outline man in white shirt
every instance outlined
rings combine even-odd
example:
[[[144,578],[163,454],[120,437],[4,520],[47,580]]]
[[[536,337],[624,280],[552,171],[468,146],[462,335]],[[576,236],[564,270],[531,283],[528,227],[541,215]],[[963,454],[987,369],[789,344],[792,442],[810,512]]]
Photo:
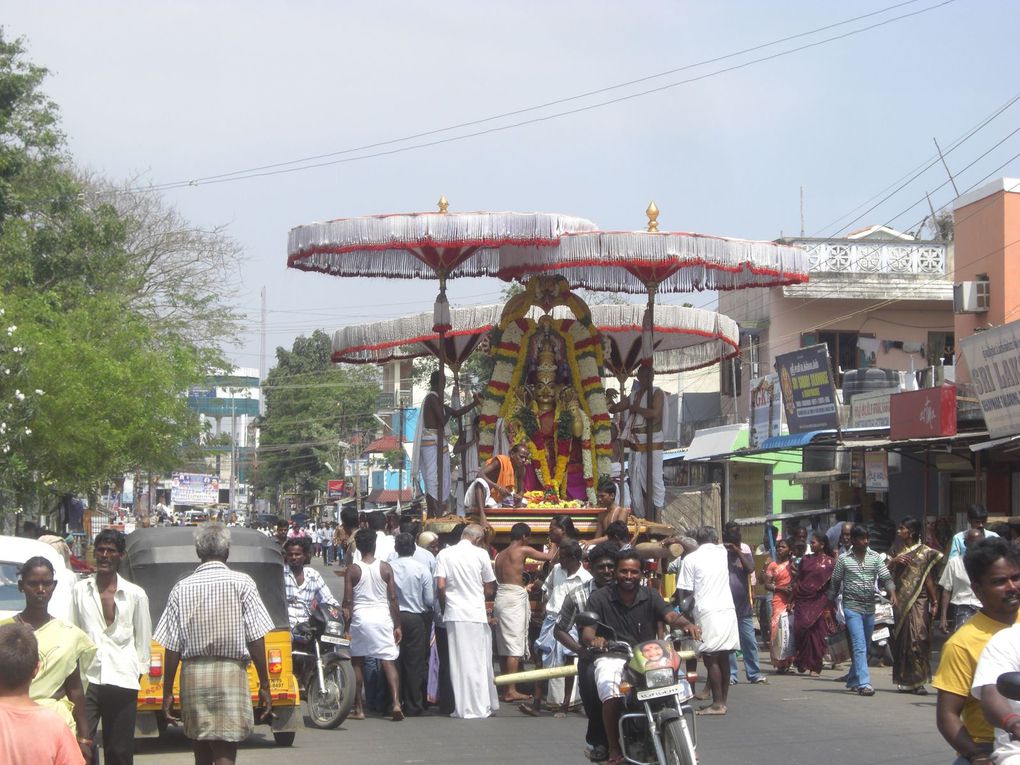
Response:
[[[72,597],[72,621],[98,646],[95,656],[85,673],[88,683],[86,702],[90,728],[85,738],[93,740],[102,723],[105,765],[129,765],[133,762],[134,734],[140,675],[148,671],[152,629],[147,595],[142,588],[120,577],[117,572],[126,547],[125,537],[120,531],[108,529],[100,532],[93,543],[97,574],[75,584]]]
[[[988,510],[981,504],[973,504],[968,507],[967,514],[969,529],[956,533],[952,539],[948,556],[950,560],[956,557],[962,557],[965,552],[965,536],[969,530],[977,530],[981,532],[983,538],[998,537],[997,533],[985,528],[988,516]]]
[[[575,655],[557,640],[554,633],[562,606],[568,594],[593,578],[591,573],[582,566],[582,548],[576,540],[563,539],[559,546],[559,562],[554,565],[543,585],[542,590],[545,601],[545,616],[538,636],[534,644],[537,668],[565,665],[567,658]],[[529,706],[526,702],[519,705],[519,711],[532,716],[539,716],[544,695],[542,683],[536,683],[533,703]],[[573,677],[567,677],[564,687],[563,705],[557,717],[565,717],[573,692]],[[577,639],[576,628],[573,637]]]
[[[939,627],[944,633],[949,634],[948,613],[950,603],[954,607],[953,632],[957,630],[976,613],[981,609],[981,602],[972,590],[970,579],[964,566],[964,555],[948,558],[938,583],[942,590],[940,602],[940,616]],[[964,543],[967,550],[984,538],[984,530],[972,528],[965,532]]]
[[[464,719],[486,718],[497,711],[499,706],[492,665],[492,638],[485,607],[486,598],[495,596],[496,580],[489,556],[483,548],[485,536],[482,526],[471,524],[464,529],[460,542],[441,551],[438,556],[436,571],[437,594],[448,634],[451,682],[454,694],[455,710],[452,716]]]
[[[725,715],[729,685],[729,655],[739,647],[738,623],[730,586],[727,550],[718,543],[718,534],[715,528],[706,525],[695,532],[698,549],[684,557],[677,583],[677,589],[694,596],[694,615],[696,624],[701,630],[701,648],[706,666],[713,704],[699,711],[703,715]]]
[[[388,561],[395,551],[394,537],[387,534],[385,530],[386,524],[386,514],[381,510],[374,510],[366,513],[368,528],[376,533],[376,548],[375,559],[382,561]],[[358,563],[361,559],[360,551],[354,550],[353,562]]]

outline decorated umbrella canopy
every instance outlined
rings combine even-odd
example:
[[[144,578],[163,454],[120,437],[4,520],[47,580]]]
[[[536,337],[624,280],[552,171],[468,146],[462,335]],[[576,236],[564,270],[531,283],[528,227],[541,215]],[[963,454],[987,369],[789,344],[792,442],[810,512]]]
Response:
[[[557,244],[564,233],[572,231],[594,231],[595,224],[586,219],[556,214],[504,212],[449,213],[447,200],[442,196],[437,213],[408,213],[340,219],[294,227],[288,235],[288,267],[340,276],[400,278],[420,278],[432,275],[439,279],[439,293],[434,307],[433,328],[439,337],[440,377],[445,386],[445,334],[451,327],[446,291],[446,279],[461,276],[498,275],[509,270],[522,274],[542,265],[542,251]],[[439,428],[437,454],[443,455],[443,429]],[[438,469],[438,496],[443,497],[442,469]]]
[[[735,321],[714,311],[669,305],[661,307],[656,318],[653,364],[656,372],[664,374],[697,369],[733,356],[738,352],[738,328]],[[432,315],[427,312],[385,321],[345,327],[334,333],[332,359],[335,363],[380,363],[429,355],[439,356],[439,334],[432,330]],[[592,320],[609,345],[605,357],[606,372],[618,378],[626,378],[632,374],[641,361],[643,307],[634,303],[591,306]],[[471,355],[480,340],[498,324],[503,307],[498,304],[451,309],[452,328],[444,334],[444,354],[448,364],[455,370]],[[553,318],[569,318],[569,311],[561,306],[552,311]]]
[[[685,292],[697,290],[725,290],[798,284],[809,280],[804,249],[769,242],[734,239],[682,232],[659,232],[658,227],[659,210],[653,201],[647,208],[648,226],[646,231],[624,232],[580,232],[562,237],[555,257],[547,268],[558,271],[573,285],[599,291],[648,293],[646,314],[643,319],[643,363],[651,368],[654,345],[655,297],[657,292]],[[648,427],[644,506],[646,513],[651,512],[653,428]],[[645,408],[652,409],[654,389],[649,383]]]
[[[433,330],[433,316],[426,312],[385,321],[345,327],[335,332],[333,339],[332,361],[336,363],[381,363],[430,355],[440,357],[440,341],[443,346],[443,357],[455,372],[455,397],[459,369],[479,344],[499,322],[504,305],[484,305],[451,309],[451,327],[441,340],[438,332]],[[699,369],[739,353],[739,330],[735,321],[714,311],[680,306],[665,306],[660,308],[655,329],[653,365],[656,372],[664,374]],[[633,374],[641,361],[644,308],[636,304],[604,304],[591,307],[592,321],[602,334],[605,345],[605,372],[617,378],[622,388],[624,380]],[[569,309],[560,305],[551,311],[554,319],[572,318]],[[537,318],[540,310],[532,309],[532,318]]]

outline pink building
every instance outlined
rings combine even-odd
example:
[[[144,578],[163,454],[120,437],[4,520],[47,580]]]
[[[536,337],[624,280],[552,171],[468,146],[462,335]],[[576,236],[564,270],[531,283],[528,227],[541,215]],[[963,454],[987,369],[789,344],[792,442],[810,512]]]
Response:
[[[908,371],[951,362],[954,346],[952,246],[942,242],[920,240],[883,226],[873,226],[838,239],[790,238],[781,241],[802,246],[808,251],[811,276],[808,284],[719,294],[719,311],[734,318],[740,325],[743,351],[736,367],[724,364],[720,377],[724,414],[736,411],[737,421],[746,421],[748,379],[772,372],[775,356],[819,342],[828,344],[838,388],[846,370],[872,367]]]

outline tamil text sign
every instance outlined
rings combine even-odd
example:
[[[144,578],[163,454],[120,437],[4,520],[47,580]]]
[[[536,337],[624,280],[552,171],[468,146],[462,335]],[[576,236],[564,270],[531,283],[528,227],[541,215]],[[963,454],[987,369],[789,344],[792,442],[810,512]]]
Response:
[[[875,392],[855,394],[850,403],[851,415],[850,426],[856,428],[888,428],[890,424],[890,399],[891,393],[887,391],[875,391]]]
[[[749,437],[749,447],[755,449],[760,448],[767,438],[781,435],[782,409],[782,397],[779,385],[778,374],[772,373],[759,378],[752,379],[750,383],[750,397],[751,415]]]
[[[887,492],[889,488],[888,465],[888,454],[884,451],[870,451],[864,453],[865,491],[870,492]]]
[[[779,379],[783,405],[790,433],[801,433],[816,430],[833,429],[839,426],[837,403],[826,344],[819,344],[778,356],[774,362]]]
[[[1020,433],[1020,320],[959,339],[959,343],[966,360],[975,391],[978,396],[990,437],[995,439]]]
[[[894,440],[951,436],[956,435],[957,430],[956,407],[956,389],[952,384],[938,387],[900,393],[892,395],[890,406],[891,423],[890,428],[890,437]]]

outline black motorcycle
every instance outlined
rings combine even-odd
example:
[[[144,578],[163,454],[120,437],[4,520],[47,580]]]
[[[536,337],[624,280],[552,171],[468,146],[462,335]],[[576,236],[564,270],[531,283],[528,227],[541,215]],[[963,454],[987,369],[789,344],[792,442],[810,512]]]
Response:
[[[576,620],[579,626],[598,626],[600,634],[607,636],[606,653],[628,660],[619,686],[624,698],[624,709],[619,721],[620,748],[627,761],[636,765],[693,765],[697,762],[695,713],[690,703],[694,695],[686,672],[681,669],[683,661],[696,655],[691,651],[677,651],[671,640],[647,641],[634,646],[617,640],[613,629],[600,621],[594,612],[586,611],[578,614]],[[685,639],[681,633],[677,633],[677,640]]]
[[[310,615],[309,620],[298,624],[292,630],[294,671],[309,709],[309,716],[314,727],[326,729],[336,728],[346,719],[354,703],[356,688],[356,678],[351,664],[349,650],[350,640],[344,637],[344,621],[339,606],[321,602]]]

